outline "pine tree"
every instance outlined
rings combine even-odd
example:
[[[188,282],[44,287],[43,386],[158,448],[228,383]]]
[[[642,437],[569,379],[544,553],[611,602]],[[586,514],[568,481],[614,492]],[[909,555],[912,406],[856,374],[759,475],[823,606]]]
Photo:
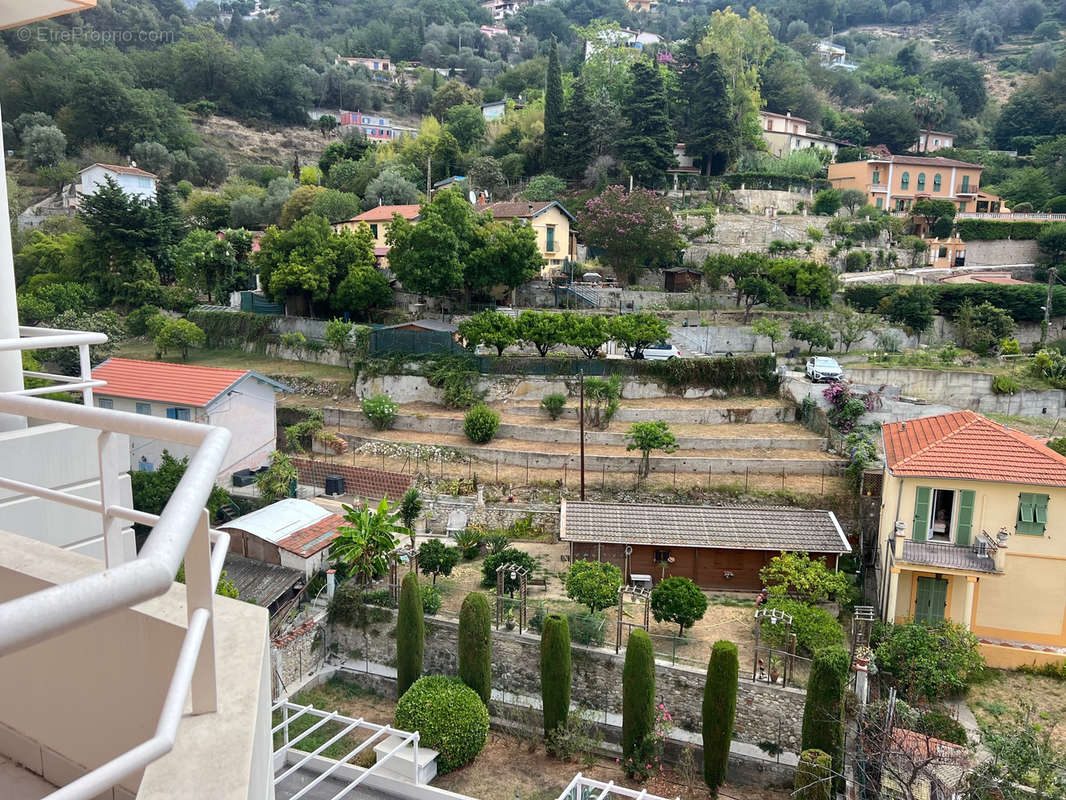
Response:
[[[701,59],[695,80],[691,79],[681,82],[690,110],[691,136],[686,139],[687,154],[702,157],[704,175],[722,174],[738,155],[740,146],[740,132],[725,73],[718,55],[712,52]]]
[[[544,731],[546,739],[556,730],[566,725],[568,720],[571,690],[571,645],[568,621],[565,617],[557,614],[551,614],[545,619],[542,631],[540,657],[541,685]]]
[[[721,640],[714,643],[707,670],[702,709],[702,726],[704,765],[704,778],[712,794],[716,795],[719,788],[725,781],[735,719],[739,670],[738,647],[730,641]]]
[[[571,97],[567,107],[564,128],[563,150],[559,165],[559,172],[566,177],[579,178],[584,174],[585,170],[595,157],[595,140],[590,131],[594,125],[593,117],[594,111],[587,94],[585,81],[580,76],[573,84]]]
[[[821,649],[815,653],[808,685],[802,725],[801,742],[803,750],[818,749],[831,756],[833,773],[838,776],[842,773],[844,732],[844,698],[850,663],[850,658],[844,648],[838,645]]]
[[[634,629],[628,637],[622,679],[623,707],[623,719],[622,742],[623,758],[630,758],[653,732],[655,712],[655,668],[653,644],[647,632],[642,629]]]
[[[478,693],[487,707],[491,696],[491,635],[490,608],[485,595],[480,592],[470,592],[462,603],[459,620],[458,647],[459,678],[469,687]]]
[[[549,171],[557,171],[563,159],[564,125],[564,98],[560,66],[556,41],[553,37],[550,45],[546,77],[544,121],[544,153],[545,165]]]
[[[647,61],[641,60],[634,62],[630,69],[632,84],[624,111],[625,123],[620,134],[619,148],[624,162],[639,184],[648,187],[654,187],[662,184],[667,169],[675,164],[673,150],[675,139],[667,112],[668,106],[665,88],[659,70]]]
[[[421,594],[417,574],[412,571],[404,577],[401,586],[397,619],[396,640],[397,696],[401,698],[407,689],[421,676],[424,645],[424,624]]]

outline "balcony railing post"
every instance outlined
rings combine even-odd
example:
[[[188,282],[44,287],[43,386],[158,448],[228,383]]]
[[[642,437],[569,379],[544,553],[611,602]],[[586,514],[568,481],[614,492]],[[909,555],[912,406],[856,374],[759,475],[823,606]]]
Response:
[[[217,694],[215,664],[215,648],[213,632],[213,603],[215,587],[212,583],[211,566],[211,551],[208,512],[204,509],[185,554],[185,573],[188,616],[191,622],[193,613],[198,609],[206,609],[210,616],[207,624],[190,688],[193,714],[211,713],[217,710]]]
[[[80,376],[83,381],[92,380],[91,369],[90,353],[88,344],[82,344],[78,346],[80,369]],[[87,386],[82,390],[83,404],[87,407],[93,406],[93,391],[91,386]]]
[[[128,456],[119,446],[121,441],[118,434],[102,431],[97,438],[100,490],[105,557],[105,562],[108,568],[114,567],[133,559],[136,555],[132,534],[122,519],[111,513],[111,507],[124,505],[120,491],[120,475],[128,471]]]

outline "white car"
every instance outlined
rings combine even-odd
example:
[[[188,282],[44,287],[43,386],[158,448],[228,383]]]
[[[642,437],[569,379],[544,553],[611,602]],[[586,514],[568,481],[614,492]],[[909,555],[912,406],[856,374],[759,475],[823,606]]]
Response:
[[[827,357],[812,357],[807,360],[806,367],[806,375],[812,382],[833,381],[838,381],[844,379],[843,370],[835,359]]]
[[[681,351],[678,348],[667,342],[652,344],[643,350],[643,358],[646,360],[667,360],[682,357]]]

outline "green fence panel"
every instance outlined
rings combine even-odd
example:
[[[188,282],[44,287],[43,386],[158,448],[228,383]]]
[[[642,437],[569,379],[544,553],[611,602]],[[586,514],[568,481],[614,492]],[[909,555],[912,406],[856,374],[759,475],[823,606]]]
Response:
[[[379,329],[370,331],[369,354],[373,357],[382,357],[394,355],[434,355],[465,352],[462,347],[455,342],[452,334],[442,331],[434,331],[391,329]]]

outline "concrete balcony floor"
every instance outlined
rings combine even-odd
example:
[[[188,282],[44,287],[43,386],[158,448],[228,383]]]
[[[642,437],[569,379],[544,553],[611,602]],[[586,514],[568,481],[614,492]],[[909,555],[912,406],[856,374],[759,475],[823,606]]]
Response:
[[[52,792],[57,788],[34,773],[26,769],[0,754],[0,795],[7,800],[39,800]]]

